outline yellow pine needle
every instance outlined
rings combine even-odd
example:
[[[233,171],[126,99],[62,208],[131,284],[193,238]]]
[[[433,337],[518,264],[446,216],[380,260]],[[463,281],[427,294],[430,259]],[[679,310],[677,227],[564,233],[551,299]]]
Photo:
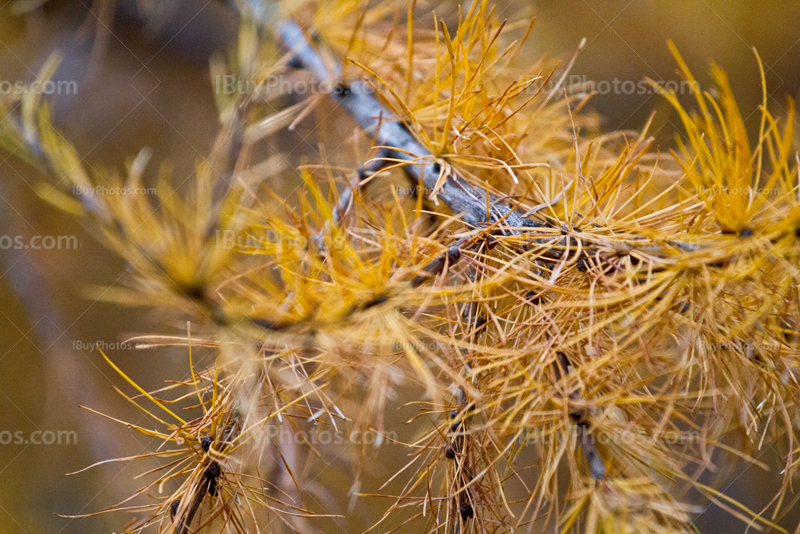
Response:
[[[175,414],[138,385],[135,381],[130,378],[110,360],[102,350],[99,347],[98,350],[106,361],[116,372],[145,397],[171,416],[184,426],[188,423]]]

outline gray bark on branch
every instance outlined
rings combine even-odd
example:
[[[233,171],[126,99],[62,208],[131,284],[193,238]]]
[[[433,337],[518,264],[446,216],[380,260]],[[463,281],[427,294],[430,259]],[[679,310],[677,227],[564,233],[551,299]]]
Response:
[[[335,64],[332,72],[308,41],[301,27],[292,20],[277,20],[272,26],[287,48],[294,53],[296,61],[320,80],[333,80],[337,82],[329,96],[341,106],[359,125],[367,134],[375,136],[377,144],[390,148],[395,159],[408,162],[407,171],[412,177],[422,182],[426,189],[433,191],[439,182],[441,168],[429,150],[423,146],[401,120],[387,120],[394,115],[378,101],[371,86],[362,80],[357,80],[347,83],[340,81],[342,66]],[[517,212],[501,204],[497,198],[473,186],[452,172],[437,190],[437,195],[466,225],[475,228],[483,223],[494,224],[502,222],[504,226],[515,228],[530,226]],[[487,204],[489,208],[489,216],[487,221]]]
[[[410,177],[419,181],[430,191],[437,190],[437,195],[460,220],[472,229],[495,226],[495,233],[512,234],[530,232],[534,228],[554,228],[551,224],[526,218],[515,210],[505,205],[496,197],[474,186],[454,172],[450,173],[439,187],[441,167],[435,160],[435,156],[418,140],[402,120],[392,119],[393,113],[380,103],[370,85],[361,79],[345,83],[341,80],[342,66],[338,63],[328,65],[310,43],[301,27],[294,20],[273,18],[258,0],[248,0],[252,13],[263,26],[272,28],[294,56],[293,61],[322,81],[333,80],[335,89],[328,95],[345,110],[367,134],[372,135],[383,149],[385,156],[407,162],[406,171]],[[662,257],[673,255],[675,251],[690,253],[701,249],[699,245],[672,239],[663,243],[645,239],[641,245],[630,246],[631,250]],[[577,235],[554,240],[552,236],[531,237],[530,245],[550,245],[554,249],[577,249]],[[594,256],[601,248],[585,242],[581,248],[583,256]],[[552,251],[544,251],[541,259],[560,262],[563,258],[560,250],[555,256]]]

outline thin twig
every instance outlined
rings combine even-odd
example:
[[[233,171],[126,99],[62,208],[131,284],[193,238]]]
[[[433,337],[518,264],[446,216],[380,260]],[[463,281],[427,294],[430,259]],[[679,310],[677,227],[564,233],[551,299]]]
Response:
[[[605,465],[595,445],[594,441],[586,413],[585,409],[571,409],[569,413],[569,418],[577,425],[579,442],[588,467],[591,474],[595,479],[600,480],[604,477],[606,469]],[[570,364],[569,360],[565,354],[561,352],[557,352],[557,362],[554,363],[554,370],[557,382],[570,373]],[[576,390],[569,395],[570,401],[581,401],[580,395]]]
[[[203,474],[199,486],[195,492],[191,503],[184,517],[178,523],[175,530],[175,534],[186,534],[207,493],[214,495],[217,493],[217,479],[221,476],[222,472],[220,465],[214,461],[208,465]]]

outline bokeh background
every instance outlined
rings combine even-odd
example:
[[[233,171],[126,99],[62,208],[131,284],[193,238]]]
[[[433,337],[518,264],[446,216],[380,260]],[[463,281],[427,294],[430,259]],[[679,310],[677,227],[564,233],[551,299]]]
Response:
[[[141,310],[123,308],[94,299],[91,287],[119,285],[127,267],[105,249],[74,219],[37,198],[34,187],[41,176],[3,154],[0,165],[0,236],[76,236],[79,247],[68,250],[0,250],[0,432],[74,432],[76,443],[44,445],[18,443],[0,444],[0,533],[51,533],[122,532],[128,518],[122,513],[77,520],[57,516],[95,513],[121,500],[140,486],[133,478],[141,469],[116,462],[73,476],[64,476],[99,460],[138,454],[150,443],[122,426],[79,408],[85,406],[134,422],[142,418],[111,387],[124,385],[90,345],[100,341],[120,367],[149,390],[157,388],[165,376],[177,376],[186,370],[186,352],[176,349],[137,351],[118,343],[138,334],[180,334],[175,325]],[[0,80],[31,82],[51,52],[59,49],[64,57],[55,79],[77,82],[78,93],[54,97],[55,122],[91,166],[121,169],[124,161],[146,145],[154,150],[152,162],[171,161],[177,183],[192,179],[195,162],[207,156],[219,128],[208,67],[211,54],[225,54],[236,40],[237,17],[219,1],[165,0],[152,2],[157,15],[145,19],[134,0],[117,0],[112,17],[100,1],[70,0],[46,2],[0,0]],[[672,38],[704,88],[709,87],[708,66],[712,60],[726,68],[748,125],[753,129],[761,90],[753,46],[757,49],[766,67],[771,109],[786,109],[786,98],[800,94],[800,1],[701,0],[647,1],[499,1],[500,17],[537,16],[532,37],[521,59],[566,58],[587,38],[571,74],[588,80],[638,83],[645,77],[666,81],[679,79],[665,40]],[[675,133],[676,118],[658,96],[651,94],[616,94],[597,94],[590,107],[600,113],[605,129],[635,129],[643,126],[652,112],[657,111],[652,132],[661,146],[668,147]],[[761,460],[772,466],[772,473],[721,462],[717,472],[729,475],[728,494],[759,510],[775,492],[777,454],[765,448]],[[744,532],[745,526],[709,503],[698,503],[709,508],[695,522],[702,533]],[[380,515],[380,509],[360,511],[365,518],[353,524],[337,520],[340,532],[362,531],[368,519]],[[325,481],[347,490],[351,484],[333,466]],[[303,132],[282,134],[282,146],[304,146]],[[381,470],[391,472],[406,460],[383,455]],[[798,521],[796,512],[783,522],[793,529]],[[432,9],[430,2],[418,1],[419,10]],[[290,192],[294,184],[282,184]]]

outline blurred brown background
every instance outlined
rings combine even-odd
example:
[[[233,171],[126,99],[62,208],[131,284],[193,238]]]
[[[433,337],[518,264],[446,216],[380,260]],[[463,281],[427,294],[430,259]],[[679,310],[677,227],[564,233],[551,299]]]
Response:
[[[164,376],[176,376],[186,369],[185,353],[176,350],[136,351],[114,345],[132,335],[144,333],[176,334],[176,330],[139,310],[127,310],[85,298],[88,285],[118,285],[126,266],[98,244],[75,220],[38,199],[32,187],[37,175],[11,160],[0,162],[0,236],[76,236],[80,247],[69,250],[0,250],[0,432],[21,432],[26,439],[34,432],[74,432],[76,444],[2,443],[9,434],[0,435],[0,533],[78,532],[121,532],[127,519],[123,514],[71,520],[54,515],[96,512],[117,502],[140,486],[132,477],[145,469],[116,463],[67,478],[65,474],[102,459],[137,454],[151,444],[137,434],[79,408],[81,404],[134,422],[141,418],[110,387],[123,383],[89,346],[97,341],[105,344],[116,363],[146,388],[155,389]],[[222,3],[192,0],[155,2],[161,13],[149,23],[142,19],[134,1],[118,1],[112,31],[102,56],[95,56],[94,22],[90,1],[54,1],[21,17],[12,15],[17,2],[0,2],[0,80],[30,82],[53,49],[65,54],[56,79],[77,82],[77,94],[54,97],[56,123],[90,165],[121,169],[123,160],[145,146],[154,148],[153,161],[172,160],[178,183],[191,179],[195,162],[208,154],[218,127],[207,66],[211,53],[226,52],[236,36],[236,17]],[[538,18],[527,51],[531,56],[569,57],[584,36],[588,41],[572,72],[589,80],[639,83],[644,77],[667,81],[680,79],[665,42],[672,37],[704,88],[710,87],[707,66],[712,59],[726,68],[749,124],[760,98],[759,73],[751,48],[756,46],[766,67],[772,108],[785,108],[785,96],[797,97],[800,90],[800,1],[702,1],[513,1],[501,2],[500,17],[532,14]],[[642,127],[652,110],[658,110],[654,131],[660,144],[670,143],[676,117],[653,94],[613,94],[595,96],[592,106],[602,114],[605,129]],[[736,465],[729,494],[758,510],[775,490],[772,476]],[[712,505],[696,522],[701,532],[743,532],[744,526]],[[775,467],[780,459],[767,448],[760,459]],[[363,524],[350,525],[342,519],[340,532],[363,531]],[[301,144],[299,134],[286,133],[283,142]],[[29,285],[37,268],[44,284]],[[784,523],[794,529],[797,515]]]

